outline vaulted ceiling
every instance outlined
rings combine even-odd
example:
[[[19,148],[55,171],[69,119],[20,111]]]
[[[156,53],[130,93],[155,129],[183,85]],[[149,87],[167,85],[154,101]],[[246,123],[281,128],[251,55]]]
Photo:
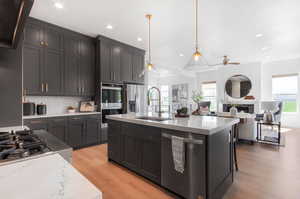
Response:
[[[147,50],[147,21],[144,14],[153,13],[152,28],[152,42],[153,62],[161,74],[165,75],[182,73],[181,69],[188,61],[193,52],[194,42],[194,0],[78,0],[36,0],[32,10],[31,16],[93,36],[101,34]],[[199,41],[202,53],[210,64],[220,63],[223,55],[229,55],[232,61],[238,61],[243,63],[287,59],[300,56],[300,0],[199,0],[200,9],[199,20]],[[59,9],[54,6],[56,2],[63,3],[63,8]],[[110,30],[105,27],[109,24],[114,28]],[[141,42],[137,41],[138,37],[143,38]]]

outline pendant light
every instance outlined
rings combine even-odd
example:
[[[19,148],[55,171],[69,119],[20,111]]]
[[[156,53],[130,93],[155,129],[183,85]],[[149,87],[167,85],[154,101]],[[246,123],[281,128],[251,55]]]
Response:
[[[155,69],[152,63],[151,50],[151,22],[152,16],[151,14],[147,14],[145,17],[147,18],[148,22],[148,60],[146,64],[146,68],[139,74],[139,77],[141,77],[145,75],[147,69],[147,71],[152,71],[154,70],[155,72]]]
[[[152,58],[151,55],[151,22],[152,16],[151,14],[147,14],[146,17],[148,20],[148,32],[149,30],[148,35],[148,54],[147,69],[148,71],[152,71],[154,66],[153,66],[151,58]]]
[[[199,50],[198,31],[198,0],[195,0],[195,51],[189,61],[184,67],[185,70],[189,70],[204,71],[211,70],[214,68],[209,67],[207,62]]]

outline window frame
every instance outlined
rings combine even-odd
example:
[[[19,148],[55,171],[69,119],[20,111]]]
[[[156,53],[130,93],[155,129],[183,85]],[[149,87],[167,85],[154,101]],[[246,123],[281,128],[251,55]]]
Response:
[[[218,98],[217,87],[217,81],[203,81],[205,82],[201,82],[201,92],[203,95],[203,97],[204,99],[208,97],[209,99],[209,97],[213,97],[215,98],[214,103],[215,101],[215,108],[214,110],[210,110],[210,111],[214,111],[217,112],[218,110],[218,103],[217,96]],[[214,84],[215,86],[215,96],[204,96],[203,87],[205,85],[211,85],[209,84]]]
[[[299,96],[300,98],[299,89],[299,82],[300,78],[299,77],[299,73],[290,73],[288,74],[282,74],[272,75],[271,82],[272,80],[271,84],[272,88],[271,90],[272,100],[274,100],[273,85],[273,79],[276,78],[292,77],[296,77],[297,79],[297,83],[296,100],[296,111],[294,112],[284,112],[282,109],[282,114],[287,115],[294,115],[299,114]]]

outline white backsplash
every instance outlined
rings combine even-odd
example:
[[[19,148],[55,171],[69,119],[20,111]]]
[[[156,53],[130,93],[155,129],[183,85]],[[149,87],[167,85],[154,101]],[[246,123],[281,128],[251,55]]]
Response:
[[[80,101],[85,101],[90,100],[90,98],[82,97],[67,97],[57,96],[59,97],[53,96],[27,96],[26,99],[27,102],[32,102],[36,104],[38,104],[42,103],[47,105],[47,114],[55,114],[66,113],[66,110],[68,106],[71,106],[76,107],[77,111],[78,111]]]

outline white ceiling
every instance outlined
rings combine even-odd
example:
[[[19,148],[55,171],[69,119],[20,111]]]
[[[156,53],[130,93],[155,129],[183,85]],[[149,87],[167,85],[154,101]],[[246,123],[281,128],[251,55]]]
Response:
[[[193,52],[194,40],[194,14],[193,10],[194,0],[71,0],[36,0],[32,10],[31,16],[93,36],[101,34],[141,48],[147,49],[147,21],[144,16],[148,13],[153,14],[152,27],[152,42],[153,62],[158,69],[161,75],[182,74],[182,68],[188,61]],[[262,61],[288,59],[300,56],[300,0],[199,0],[200,9],[199,20],[199,41],[202,53],[210,64],[220,63],[224,54],[229,55],[232,61],[238,61],[244,63]],[[64,9],[58,9],[53,6],[55,1],[61,1],[64,5]],[[108,23],[114,27],[112,31],[105,28]],[[263,33],[263,37],[256,38],[257,33]],[[143,38],[142,42],[137,42],[137,37]],[[178,55],[182,53],[183,57]]]

